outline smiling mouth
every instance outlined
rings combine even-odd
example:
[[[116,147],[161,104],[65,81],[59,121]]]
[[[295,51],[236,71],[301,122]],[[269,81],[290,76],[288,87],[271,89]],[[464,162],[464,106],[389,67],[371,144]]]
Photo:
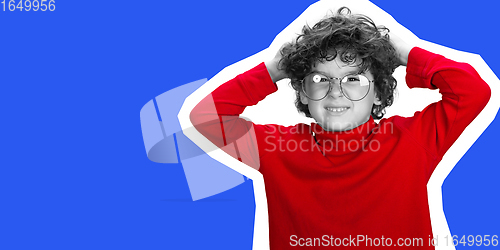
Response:
[[[340,107],[336,108],[332,107],[325,107],[326,110],[332,112],[340,113],[345,111],[349,109],[348,107]]]

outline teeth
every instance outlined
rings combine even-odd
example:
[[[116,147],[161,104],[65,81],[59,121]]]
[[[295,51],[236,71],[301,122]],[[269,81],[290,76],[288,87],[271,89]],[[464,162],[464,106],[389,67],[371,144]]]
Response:
[[[342,112],[348,109],[346,108],[348,107],[334,108],[329,107],[325,108],[329,111],[334,112]]]

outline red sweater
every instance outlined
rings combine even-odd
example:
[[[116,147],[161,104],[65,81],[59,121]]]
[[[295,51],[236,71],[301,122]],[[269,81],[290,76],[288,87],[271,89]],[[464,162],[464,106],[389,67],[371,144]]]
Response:
[[[432,233],[426,185],[433,171],[447,150],[489,101],[490,88],[470,65],[453,61],[419,48],[414,48],[410,53],[407,68],[406,82],[410,88],[418,87],[432,89],[439,88],[443,99],[408,118],[396,116],[381,120],[378,124],[372,119],[351,131],[335,132],[326,132],[317,124],[299,124],[288,127],[276,125],[257,125],[238,117],[247,106],[254,105],[277,89],[263,63],[222,85],[198,104],[191,114],[191,119],[196,128],[216,145],[261,172],[264,178],[268,204],[270,240],[271,249],[294,249],[300,245],[324,246],[341,245],[359,247],[407,243],[406,238],[417,239],[412,245],[433,249],[429,244],[429,237]]]

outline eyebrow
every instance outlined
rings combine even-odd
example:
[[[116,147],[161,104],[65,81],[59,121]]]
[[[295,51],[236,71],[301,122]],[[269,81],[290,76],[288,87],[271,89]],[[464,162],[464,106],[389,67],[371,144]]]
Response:
[[[349,75],[356,74],[361,74],[365,73],[360,71],[362,70],[358,69],[356,70],[354,70],[346,72],[345,75],[344,75],[340,77],[334,77],[337,78],[342,78]],[[330,78],[335,78],[333,77],[329,74],[325,72],[317,70],[314,70],[310,73],[308,74],[316,73],[320,73]]]

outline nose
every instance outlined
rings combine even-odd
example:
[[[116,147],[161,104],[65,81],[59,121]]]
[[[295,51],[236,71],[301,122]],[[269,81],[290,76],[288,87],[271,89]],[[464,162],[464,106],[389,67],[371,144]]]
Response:
[[[336,79],[335,80],[334,82],[333,79],[330,83],[330,91],[328,95],[334,98],[338,98],[343,96],[340,85],[340,80]]]

